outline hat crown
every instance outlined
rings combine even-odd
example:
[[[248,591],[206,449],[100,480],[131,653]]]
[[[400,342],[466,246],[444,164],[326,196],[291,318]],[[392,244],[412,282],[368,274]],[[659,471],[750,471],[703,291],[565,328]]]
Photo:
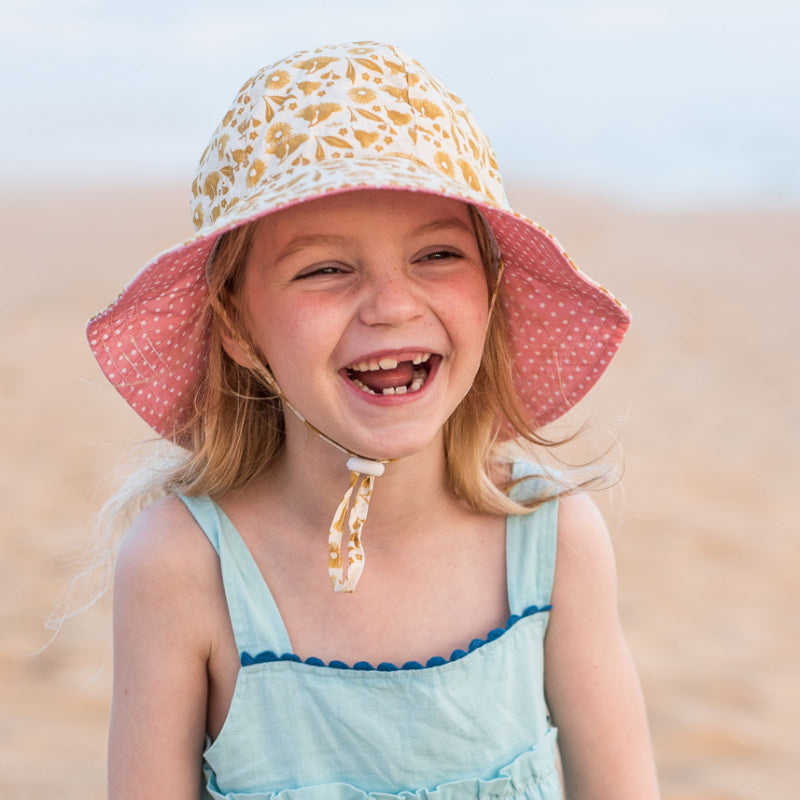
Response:
[[[493,150],[464,103],[417,62],[395,47],[362,41],[297,53],[259,71],[242,87],[215,132],[200,161],[193,185],[193,221],[198,232],[232,224],[266,205],[275,208],[334,191],[361,186],[417,188],[499,206],[507,204]]]

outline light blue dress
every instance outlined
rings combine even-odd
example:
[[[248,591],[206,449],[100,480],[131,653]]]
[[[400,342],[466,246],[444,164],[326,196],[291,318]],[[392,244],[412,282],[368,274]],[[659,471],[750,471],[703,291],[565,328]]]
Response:
[[[219,507],[207,497],[182,499],[219,554],[225,591],[242,664],[228,716],[218,737],[204,751],[204,798],[239,800],[495,800],[554,800],[563,796],[556,768],[556,732],[549,722],[543,691],[543,642],[548,620],[556,553],[557,500],[548,501],[531,514],[507,519],[507,565],[509,602],[512,615],[506,628],[497,630],[444,658],[433,658],[424,665],[325,664],[313,658],[303,662],[295,656],[284,625],[268,587],[239,534]],[[530,496],[537,481],[527,481],[517,497]]]

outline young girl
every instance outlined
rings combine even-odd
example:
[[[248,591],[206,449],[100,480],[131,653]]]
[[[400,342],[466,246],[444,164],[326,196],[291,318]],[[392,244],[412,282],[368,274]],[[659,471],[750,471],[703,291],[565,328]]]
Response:
[[[605,526],[590,500],[542,470],[505,454],[512,440],[545,445],[539,430],[577,402],[600,376],[628,328],[628,312],[610,295],[577,271],[550,234],[508,208],[492,150],[464,104],[397,48],[360,42],[296,54],[259,72],[241,88],[201,159],[193,190],[195,237],[154,259],[88,328],[90,345],[107,377],[132,407],[185,456],[160,484],[161,498],[139,515],[123,541],[117,562],[114,611],[114,683],[109,766],[110,797],[305,800],[511,798],[561,798],[555,729],[568,798],[655,798],[657,791],[641,692],[618,622],[613,556]]]

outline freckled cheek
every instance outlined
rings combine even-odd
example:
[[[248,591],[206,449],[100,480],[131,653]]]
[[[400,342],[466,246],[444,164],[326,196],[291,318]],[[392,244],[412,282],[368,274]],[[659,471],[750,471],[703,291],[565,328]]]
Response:
[[[281,363],[290,369],[301,367],[307,368],[328,361],[332,350],[340,336],[330,316],[317,309],[285,307],[276,309],[265,333],[262,346],[268,359],[273,352],[272,360],[276,363]]]
[[[485,335],[488,319],[489,292],[482,274],[475,282],[460,287],[461,291],[452,295],[449,316],[449,328],[455,344],[466,360],[462,364],[469,369],[473,377],[479,366],[483,354]]]
[[[477,326],[481,332],[488,319],[489,294],[485,283],[482,281],[466,287],[460,287],[460,291],[453,291],[448,298],[450,306],[453,311],[452,318],[464,322],[469,321],[471,326]]]

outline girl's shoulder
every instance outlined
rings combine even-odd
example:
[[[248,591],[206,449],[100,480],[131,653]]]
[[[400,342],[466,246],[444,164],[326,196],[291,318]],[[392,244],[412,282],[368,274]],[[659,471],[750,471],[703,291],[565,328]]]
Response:
[[[609,541],[609,532],[604,519],[597,505],[587,492],[581,491],[569,491],[559,496],[559,520],[558,524],[559,536],[564,538],[576,545],[590,546]]]
[[[185,608],[189,614],[192,603],[208,602],[209,596],[217,595],[221,585],[219,562],[215,551],[184,504],[176,496],[168,496],[157,501],[142,511],[124,535],[116,561],[114,582],[115,592],[124,600],[143,604],[152,603],[156,606],[167,602],[176,611]]]
[[[201,566],[203,562],[210,560],[215,553],[184,503],[176,496],[170,495],[156,501],[140,512],[124,535],[117,562],[141,561],[141,567],[184,569]]]
[[[578,641],[590,641],[602,631],[606,634],[618,627],[618,607],[617,576],[614,549],[608,528],[597,506],[587,494],[578,492],[564,495],[559,500],[557,547],[549,635],[552,645],[558,642],[565,647],[568,654]],[[561,646],[550,646],[553,652],[565,649]]]
[[[607,591],[611,586],[616,586],[616,572],[613,548],[608,528],[602,515],[594,501],[585,492],[569,492],[559,497],[557,561],[556,566],[556,591],[559,583],[571,595],[589,591],[593,584],[601,583]],[[593,580],[587,584],[587,574],[592,576]]]

